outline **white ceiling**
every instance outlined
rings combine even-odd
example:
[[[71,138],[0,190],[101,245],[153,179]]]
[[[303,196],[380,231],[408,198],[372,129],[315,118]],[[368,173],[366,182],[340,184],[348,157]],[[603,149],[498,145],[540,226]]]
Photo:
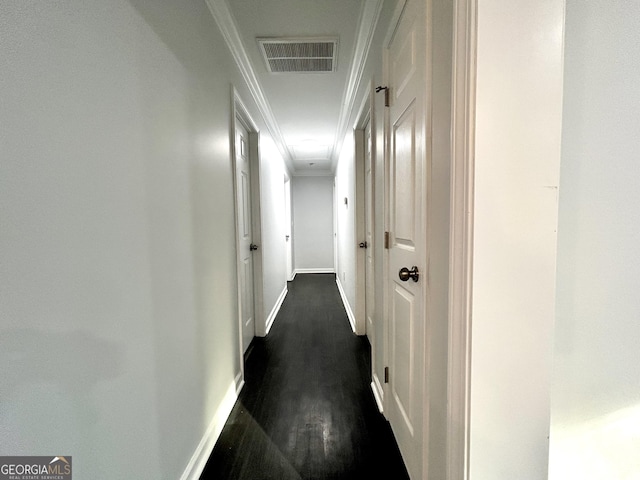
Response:
[[[261,110],[270,131],[294,175],[331,175],[343,137],[347,130],[345,115],[354,99],[352,94],[368,47],[367,43],[378,15],[382,0],[206,0],[235,56]],[[268,72],[256,38],[275,37],[338,37],[337,70],[332,73],[283,73],[273,74]]]

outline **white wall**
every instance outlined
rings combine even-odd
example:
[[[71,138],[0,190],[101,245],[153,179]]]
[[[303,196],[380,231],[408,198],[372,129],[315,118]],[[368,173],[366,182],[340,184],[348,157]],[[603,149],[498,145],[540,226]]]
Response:
[[[334,271],[333,212],[333,177],[323,176],[297,176],[292,178],[292,196],[294,249],[295,267],[298,273],[309,271]],[[282,216],[284,221],[284,205],[283,203]],[[284,178],[280,177],[281,184]]]
[[[260,152],[261,213],[262,229],[261,250],[263,266],[263,316],[265,321],[269,320],[269,316],[277,313],[273,308],[279,308],[279,301],[286,290],[288,277],[287,268],[285,237],[286,233],[285,216],[285,202],[284,181],[286,168],[276,147],[271,138],[263,134]],[[262,326],[256,326],[257,334],[263,336],[266,332]]]
[[[568,0],[566,11],[564,108],[560,202],[556,326],[555,337],[550,472],[550,479],[580,478],[584,480],[625,479],[640,478],[640,348],[640,299],[637,289],[640,284],[640,257],[637,253],[640,237],[640,193],[638,186],[640,139],[640,89],[638,85],[640,74],[640,9],[635,1]]]
[[[340,157],[337,165],[335,181],[336,189],[336,198],[337,258],[336,273],[352,312],[356,311],[356,249],[357,245],[355,217],[356,213],[356,202],[355,141],[353,133],[349,133],[345,139]],[[348,205],[344,204],[344,198],[348,198]]]
[[[66,454],[74,457],[74,478],[100,480],[113,478],[178,479],[240,371],[230,138],[231,83],[237,86],[246,103],[251,99],[204,2],[131,0],[42,2],[25,0],[5,0],[0,15],[0,104],[0,265],[0,363],[0,395],[2,399],[0,455]],[[273,266],[273,285],[283,285],[284,280]]]
[[[478,0],[476,132],[475,137],[475,189],[470,394],[470,480],[510,480],[514,479],[541,480],[547,478],[548,455],[550,376],[554,315],[557,196],[560,149],[564,0],[544,0],[533,2],[522,0]]]

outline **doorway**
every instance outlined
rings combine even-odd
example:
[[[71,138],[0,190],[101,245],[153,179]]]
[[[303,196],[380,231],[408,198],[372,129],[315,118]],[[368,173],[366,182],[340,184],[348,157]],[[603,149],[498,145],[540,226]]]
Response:
[[[238,313],[241,372],[244,378],[244,359],[250,345],[256,335],[264,335],[265,326],[262,304],[262,271],[261,228],[259,203],[260,199],[259,164],[258,149],[259,135],[258,128],[235,90],[233,94],[232,151],[234,179],[235,205],[237,278],[238,292]]]
[[[286,265],[286,275],[288,281],[293,281],[295,274],[295,270],[293,255],[293,249],[294,251],[292,233],[293,229],[292,226],[291,181],[289,177],[285,175],[284,180],[284,192],[285,214],[284,224],[285,230]]]
[[[355,147],[356,201],[356,255],[357,271],[356,294],[356,334],[361,335],[366,335],[373,349],[375,349],[375,327],[374,322],[375,300],[375,278],[374,274],[375,244],[374,224],[375,220],[374,207],[374,185],[373,148],[371,102],[371,96],[372,88],[361,108],[359,118],[354,131]]]
[[[236,116],[235,129],[235,178],[236,200],[236,219],[239,285],[242,354],[245,354],[255,334],[254,269],[254,253],[259,247],[254,243],[250,161],[249,156],[249,137],[247,129],[243,124],[240,118]]]
[[[426,270],[428,254],[426,247],[426,201],[429,186],[427,181],[428,157],[428,138],[426,134],[426,108],[428,91],[425,92],[427,63],[425,13],[425,3],[411,0],[404,4],[393,33],[386,47],[386,61],[388,108],[387,138],[389,142],[386,210],[387,214],[387,280],[388,381],[385,396],[386,415],[393,429],[408,470],[412,478],[423,478],[423,437],[425,426],[426,399],[423,390],[426,380],[424,363],[425,353],[424,334],[429,322],[425,307],[428,275]]]

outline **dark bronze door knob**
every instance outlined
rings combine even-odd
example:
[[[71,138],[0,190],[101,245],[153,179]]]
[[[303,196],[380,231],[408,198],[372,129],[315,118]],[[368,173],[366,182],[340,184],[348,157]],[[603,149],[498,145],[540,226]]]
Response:
[[[400,280],[405,282],[409,280],[409,278],[413,279],[414,282],[418,282],[419,278],[419,273],[418,268],[417,266],[413,266],[410,271],[407,267],[402,267],[399,271],[399,276]]]

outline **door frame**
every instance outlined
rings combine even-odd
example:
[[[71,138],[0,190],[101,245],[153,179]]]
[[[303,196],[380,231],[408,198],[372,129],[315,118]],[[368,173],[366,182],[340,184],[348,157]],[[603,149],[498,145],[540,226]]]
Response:
[[[415,101],[420,102],[421,117],[418,134],[420,145],[420,155],[424,156],[421,174],[417,181],[420,187],[418,202],[424,216],[428,216],[429,182],[431,175],[431,161],[429,156],[432,148],[431,93],[431,61],[432,63],[430,16],[431,0],[402,0],[397,3],[382,45],[383,69],[383,83],[392,107],[395,95],[394,88],[399,86],[391,85],[391,48],[407,10],[412,3],[423,2],[422,12],[424,16],[416,21],[422,30],[425,43],[422,64],[419,68],[423,68],[423,83],[418,86],[423,91]],[[431,396],[428,375],[430,363],[428,339],[431,331],[429,309],[430,296],[429,285],[429,260],[430,254],[426,249],[430,233],[430,221],[424,217],[420,230],[417,234],[423,245],[418,257],[422,280],[418,287],[423,301],[416,315],[422,322],[422,331],[418,340],[422,350],[416,361],[414,368],[423,374],[416,400],[419,404],[420,411],[416,419],[415,426],[417,430],[415,439],[420,448],[413,445],[413,453],[406,453],[414,456],[419,466],[418,478],[428,479],[430,443],[429,439]],[[394,372],[392,368],[392,297],[391,292],[397,273],[390,271],[392,256],[390,246],[385,245],[384,254],[384,300],[385,364],[389,369],[390,381],[384,383],[384,409],[386,418],[391,420],[393,396],[391,389]],[[384,226],[385,236],[389,236],[391,244],[394,237],[391,226],[392,134],[393,127],[391,113],[391,108],[384,108],[385,163],[384,174]],[[410,460],[405,458],[405,464]]]
[[[241,381],[244,382],[244,355],[243,348],[240,285],[241,256],[238,247],[240,236],[238,228],[238,212],[236,166],[236,118],[248,132],[249,164],[251,179],[251,213],[253,242],[262,247],[262,239],[260,201],[259,140],[259,129],[254,121],[235,87],[232,85],[231,101],[230,132],[232,168],[233,176],[236,264],[237,307],[238,311],[237,324],[239,329],[238,333],[239,359],[241,371]],[[253,255],[254,318],[255,336],[266,336],[266,329],[263,302],[263,248],[258,248]]]
[[[449,291],[447,328],[448,332],[446,438],[446,480],[469,480],[470,432],[470,382],[473,250],[475,112],[477,17],[477,0],[454,0],[453,9],[451,127],[451,167],[449,263]],[[388,137],[389,127],[389,110],[385,107],[380,124],[384,131],[384,145],[377,147],[383,149],[384,169],[378,175],[383,177],[384,192],[379,192],[384,196],[382,217],[376,217],[376,221],[381,221],[385,232],[389,230],[388,194],[389,166]],[[384,333],[384,363],[388,366],[389,332],[388,263],[389,251],[383,248],[383,287],[381,319]],[[382,85],[388,85],[388,47],[395,33],[396,26],[406,4],[406,0],[397,3],[382,45]],[[428,414],[429,400],[426,396],[423,400],[423,433],[428,436]],[[428,437],[424,438],[423,478],[428,478]],[[382,406],[384,415],[388,408],[389,396],[387,392],[388,384],[383,384]],[[424,371],[428,373],[428,355],[424,356]]]
[[[477,18],[477,0],[454,0],[453,17],[451,140],[451,180],[449,286],[448,361],[447,396],[448,400],[447,417],[447,480],[469,480],[470,432],[470,419],[471,341],[473,256],[475,133],[475,113]]]
[[[384,166],[383,177],[384,192],[382,221],[385,234],[390,230],[389,194],[390,164],[390,109],[385,105],[382,122],[384,144],[382,153]],[[389,250],[384,239],[383,249],[382,294],[382,309],[384,339],[383,340],[384,350],[383,354],[385,369],[389,367],[389,331],[390,327],[389,314],[389,286],[390,282],[389,273]],[[399,22],[408,0],[400,0],[396,5],[382,44],[382,85],[388,87],[390,81],[389,74],[389,47],[394,36]],[[382,407],[384,416],[388,419],[389,401],[389,383],[381,378],[382,384]],[[380,92],[380,94],[388,95],[388,89]]]
[[[376,95],[376,78],[372,77],[362,102],[354,128],[354,136],[356,148],[355,164],[356,178],[356,239],[363,239],[365,235],[365,177],[364,173],[365,137],[365,127],[369,122],[371,134],[372,203],[370,207],[372,211],[371,219],[374,241],[368,248],[373,248],[374,266],[374,290],[376,297],[374,304],[374,333],[367,330],[366,299],[366,252],[359,248],[356,257],[357,261],[356,306],[356,318],[361,319],[363,331],[367,336],[371,344],[371,388],[380,413],[385,414],[385,395],[384,376],[376,370],[376,357],[381,357],[382,365],[388,365],[388,350],[387,319],[384,314],[386,306],[383,298],[386,294],[386,253],[384,249],[382,232],[385,226],[384,211],[376,207],[376,196],[386,195],[386,164],[385,149],[387,144],[384,125],[386,113],[381,94]],[[380,279],[382,287],[378,288],[376,278]],[[380,352],[376,349],[381,345]]]

